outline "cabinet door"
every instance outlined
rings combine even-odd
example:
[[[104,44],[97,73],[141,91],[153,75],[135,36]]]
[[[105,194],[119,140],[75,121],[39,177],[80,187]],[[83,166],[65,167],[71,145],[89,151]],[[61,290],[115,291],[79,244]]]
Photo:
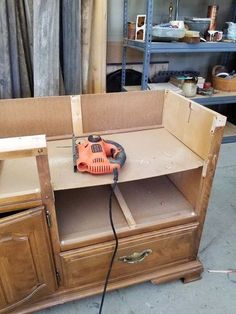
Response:
[[[0,219],[0,313],[2,309],[9,310],[26,302],[31,301],[53,292],[56,288],[55,274],[47,226],[45,219],[44,209],[41,207],[22,212],[5,218]]]

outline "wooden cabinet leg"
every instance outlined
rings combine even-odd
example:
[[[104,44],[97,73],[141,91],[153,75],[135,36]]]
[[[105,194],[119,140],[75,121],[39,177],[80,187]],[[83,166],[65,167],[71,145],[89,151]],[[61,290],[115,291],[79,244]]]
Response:
[[[201,275],[202,271],[200,269],[199,271],[193,272],[183,277],[183,282],[184,284],[189,283],[194,281],[199,280],[201,279]]]
[[[202,264],[199,260],[195,260],[187,263],[176,266],[169,267],[158,271],[157,276],[156,276],[150,281],[154,284],[158,284],[174,280],[183,279],[183,283],[187,283],[201,279],[201,274],[203,270]]]

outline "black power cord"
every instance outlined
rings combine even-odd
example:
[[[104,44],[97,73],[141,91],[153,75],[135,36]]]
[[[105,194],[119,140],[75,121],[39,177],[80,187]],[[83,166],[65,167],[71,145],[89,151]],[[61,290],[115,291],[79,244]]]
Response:
[[[111,190],[109,200],[109,215],[111,227],[114,235],[115,242],[115,246],[112,257],[110,263],[109,268],[107,273],[103,292],[100,306],[99,310],[99,314],[101,314],[106,293],[108,283],[110,275],[114,261],[118,248],[118,239],[116,231],[114,226],[112,214],[112,198],[113,200],[114,191],[118,181],[118,170],[114,168],[114,172],[113,183],[111,187]]]

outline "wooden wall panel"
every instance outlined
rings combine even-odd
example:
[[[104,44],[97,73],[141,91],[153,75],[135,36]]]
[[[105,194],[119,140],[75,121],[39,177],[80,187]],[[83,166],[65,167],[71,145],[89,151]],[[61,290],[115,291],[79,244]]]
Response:
[[[71,109],[71,101],[69,96],[60,96],[62,97],[38,98],[32,98],[9,100],[0,100],[0,137],[8,137],[28,135],[45,134],[48,136],[56,136],[68,134],[72,134]]]
[[[195,102],[180,95],[178,95],[170,91],[166,93],[164,106],[163,113],[163,123],[164,127],[181,141],[189,148],[203,159],[207,159],[212,142],[213,137],[216,127],[224,126],[227,118],[207,108],[200,105]]]
[[[101,95],[82,95],[81,98],[82,113],[83,119],[83,133],[92,132],[139,127],[155,125],[160,125],[162,122],[162,110],[164,98],[164,92],[153,91],[155,92],[148,91],[148,92],[113,93]]]

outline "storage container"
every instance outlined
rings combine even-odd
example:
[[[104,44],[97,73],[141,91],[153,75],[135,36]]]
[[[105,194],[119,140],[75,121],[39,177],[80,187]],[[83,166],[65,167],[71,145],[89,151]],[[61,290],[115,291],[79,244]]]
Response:
[[[185,28],[176,28],[164,27],[159,25],[155,25],[154,27],[153,25],[153,30],[152,34],[153,36],[153,40],[170,41],[175,41],[179,39],[184,37],[185,33]]]
[[[236,77],[232,78],[225,78],[217,77],[216,74],[217,67],[219,67],[220,66],[215,66],[212,71],[212,78],[213,88],[222,91],[231,92],[235,92],[236,90]]]

